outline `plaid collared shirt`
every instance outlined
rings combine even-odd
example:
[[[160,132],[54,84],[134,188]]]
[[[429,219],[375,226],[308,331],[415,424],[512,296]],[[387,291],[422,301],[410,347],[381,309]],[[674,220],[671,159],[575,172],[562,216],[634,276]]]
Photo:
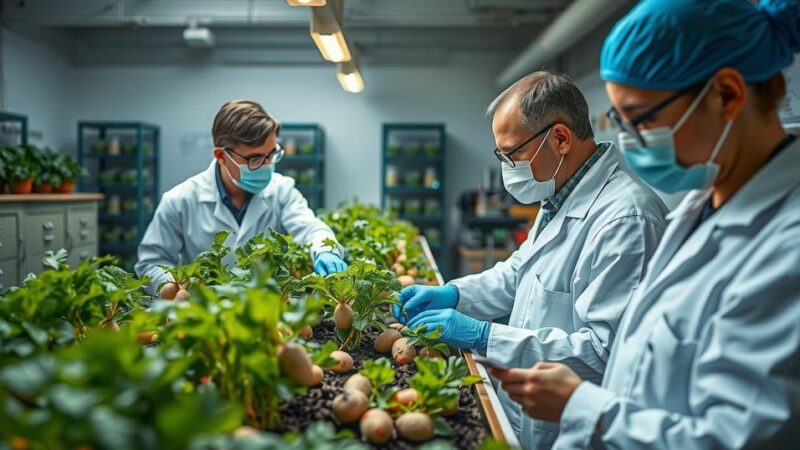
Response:
[[[594,164],[603,156],[610,146],[610,142],[599,143],[597,149],[584,163],[578,170],[562,187],[553,197],[552,197],[541,202],[542,218],[537,231],[537,235],[549,224],[564,204],[567,199]]]

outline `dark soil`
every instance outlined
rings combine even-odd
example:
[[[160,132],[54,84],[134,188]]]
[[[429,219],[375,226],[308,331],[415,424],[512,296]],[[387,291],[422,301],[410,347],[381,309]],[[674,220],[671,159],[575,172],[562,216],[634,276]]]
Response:
[[[331,411],[331,403],[334,397],[339,394],[346,379],[361,368],[362,361],[366,359],[376,359],[382,356],[391,359],[390,355],[383,355],[376,352],[372,346],[377,332],[369,332],[364,335],[360,348],[350,353],[354,360],[354,371],[344,374],[336,374],[326,370],[323,382],[320,386],[310,389],[306,396],[296,396],[293,400],[282,406],[282,412],[284,431],[301,431],[313,423],[320,421],[336,422]],[[448,439],[456,449],[476,449],[489,433],[484,424],[478,401],[471,388],[462,388],[459,403],[459,409],[457,414],[446,419],[453,430],[454,436]],[[398,365],[393,362],[393,366],[397,372],[395,378],[397,387],[407,387],[406,380],[416,372],[414,364]],[[336,340],[335,333],[330,323],[325,322],[314,328],[314,341],[323,342]],[[375,448],[386,449],[418,449],[419,444],[398,438],[389,443]],[[358,423],[350,425],[339,425],[339,427],[351,429],[358,435]]]

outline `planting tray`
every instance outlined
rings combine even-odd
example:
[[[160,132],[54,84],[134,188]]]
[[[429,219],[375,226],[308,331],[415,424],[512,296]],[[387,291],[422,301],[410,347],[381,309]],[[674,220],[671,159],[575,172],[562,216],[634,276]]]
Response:
[[[493,437],[499,441],[507,443],[512,446],[519,446],[519,442],[503,409],[490,378],[488,371],[483,365],[474,361],[471,351],[461,351],[462,355],[466,360],[471,374],[481,376],[484,381],[473,386],[472,393],[479,403],[483,423]],[[419,236],[419,241],[431,266],[435,272],[437,283],[443,286],[444,280],[427,242],[424,236]]]

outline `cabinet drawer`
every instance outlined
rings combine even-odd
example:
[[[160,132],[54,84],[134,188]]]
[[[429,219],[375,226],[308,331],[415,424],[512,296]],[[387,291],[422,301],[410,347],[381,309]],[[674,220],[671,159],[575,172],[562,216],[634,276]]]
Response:
[[[2,214],[0,217],[0,259],[13,258],[17,256],[18,252],[18,231],[17,216],[13,214]]]
[[[67,231],[70,241],[70,247],[75,248],[89,245],[97,242],[97,214],[93,208],[89,207],[87,208],[70,208],[67,213]]]
[[[0,261],[0,293],[4,292],[11,287],[19,284],[19,277],[17,263],[13,258],[12,260],[8,260]]]
[[[78,265],[85,260],[96,256],[97,252],[96,245],[92,244],[86,246],[82,246],[73,248],[70,252],[68,258],[68,262],[70,266],[74,269]]]
[[[50,210],[27,210],[21,232],[26,250],[27,255],[42,254],[47,251],[54,251],[65,247],[65,232],[64,215],[63,211],[48,209]],[[40,260],[36,263],[40,265]]]

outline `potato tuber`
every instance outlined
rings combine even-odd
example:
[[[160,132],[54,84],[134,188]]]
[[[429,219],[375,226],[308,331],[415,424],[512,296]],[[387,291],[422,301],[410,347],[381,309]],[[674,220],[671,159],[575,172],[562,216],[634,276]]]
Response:
[[[389,353],[392,351],[392,347],[395,342],[402,337],[399,331],[392,328],[388,328],[378,335],[375,340],[374,345],[375,350],[380,353]]]
[[[362,417],[369,407],[369,399],[365,394],[359,391],[345,391],[333,398],[332,405],[332,410],[334,415],[339,422],[346,424],[356,422]]]
[[[358,391],[363,393],[368,396],[372,393],[372,387],[371,383],[368,378],[358,373],[356,373],[347,379],[343,386],[343,391]]]
[[[331,371],[335,373],[344,373],[350,371],[353,367],[353,359],[347,352],[337,350],[330,353],[330,357],[338,361],[338,364],[330,368]]]
[[[373,444],[385,444],[394,438],[396,434],[392,419],[387,412],[380,409],[370,409],[361,417],[360,424],[360,431],[363,439]]]
[[[400,338],[393,344],[392,349],[392,356],[395,361],[399,364],[407,364],[411,363],[416,355],[416,351],[414,347],[408,344],[408,338]]]
[[[420,412],[407,412],[398,417],[395,422],[398,432],[400,436],[413,442],[424,442],[432,439],[435,435],[435,427],[433,422],[428,415]]]

